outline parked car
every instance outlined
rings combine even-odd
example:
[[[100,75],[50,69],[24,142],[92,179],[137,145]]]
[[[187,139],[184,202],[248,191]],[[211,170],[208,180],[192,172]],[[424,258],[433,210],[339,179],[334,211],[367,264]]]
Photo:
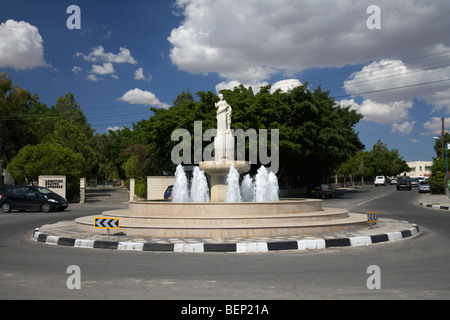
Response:
[[[420,182],[418,186],[418,192],[421,193],[426,193],[430,192],[430,187],[428,183],[428,180],[424,180],[420,181]]]
[[[164,193],[164,199],[167,200],[172,200],[172,197],[173,185],[169,185],[171,186],[168,186]]]
[[[380,185],[381,185],[385,186],[386,184],[386,180],[384,176],[376,176],[375,180],[374,181],[375,186]]]
[[[27,210],[48,212],[52,210],[62,211],[66,209],[68,206],[67,200],[49,189],[37,186],[20,186],[18,187],[12,187],[4,189],[0,195],[0,205],[2,212],[6,213],[12,210]]]
[[[401,176],[397,178],[397,190],[403,189],[403,188],[407,189],[412,190],[411,180],[409,176]]]
[[[320,184],[322,185],[309,185],[307,189],[307,196],[310,197],[315,197],[324,199],[327,198],[333,198],[334,196],[334,191],[329,185],[325,184]]]
[[[396,185],[397,183],[397,178],[392,178],[391,181],[391,185]]]

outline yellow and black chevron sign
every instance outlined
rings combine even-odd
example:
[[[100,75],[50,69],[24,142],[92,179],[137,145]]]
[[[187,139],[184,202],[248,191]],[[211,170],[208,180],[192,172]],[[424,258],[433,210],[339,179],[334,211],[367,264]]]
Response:
[[[369,223],[378,222],[378,211],[374,211],[376,212],[367,212],[367,222]]]
[[[104,218],[96,217],[94,221],[94,226],[95,228],[112,229],[119,229],[120,218]]]

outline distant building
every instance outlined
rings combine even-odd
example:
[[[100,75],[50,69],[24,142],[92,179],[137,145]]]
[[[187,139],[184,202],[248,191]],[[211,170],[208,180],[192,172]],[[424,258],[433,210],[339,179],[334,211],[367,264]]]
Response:
[[[402,173],[401,175],[404,175],[414,177],[422,177],[420,176],[426,177],[430,175],[431,175],[431,167],[433,162],[431,161],[413,161],[411,162],[407,162],[408,166],[410,167],[410,171]]]

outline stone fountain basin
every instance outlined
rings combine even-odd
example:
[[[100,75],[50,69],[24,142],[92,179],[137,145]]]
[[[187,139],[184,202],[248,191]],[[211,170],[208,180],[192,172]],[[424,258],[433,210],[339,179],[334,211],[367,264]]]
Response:
[[[308,199],[284,199],[278,202],[202,203],[175,203],[164,201],[146,201],[130,202],[129,209],[102,212],[105,217],[111,217],[120,218],[120,229],[110,231],[122,232],[128,235],[163,237],[184,237],[188,238],[209,237],[229,238],[234,237],[262,237],[311,234],[347,230],[368,226],[365,215],[350,213],[345,209],[322,208],[322,200]],[[75,219],[79,230],[97,233],[103,233],[106,231],[93,227],[94,216]]]

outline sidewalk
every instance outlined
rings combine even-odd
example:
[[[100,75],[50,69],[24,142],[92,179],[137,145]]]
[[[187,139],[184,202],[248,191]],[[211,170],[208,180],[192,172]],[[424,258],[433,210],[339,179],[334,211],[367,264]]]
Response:
[[[450,198],[446,195],[424,194],[419,201],[419,205],[422,206],[429,208],[444,210],[450,210]]]

